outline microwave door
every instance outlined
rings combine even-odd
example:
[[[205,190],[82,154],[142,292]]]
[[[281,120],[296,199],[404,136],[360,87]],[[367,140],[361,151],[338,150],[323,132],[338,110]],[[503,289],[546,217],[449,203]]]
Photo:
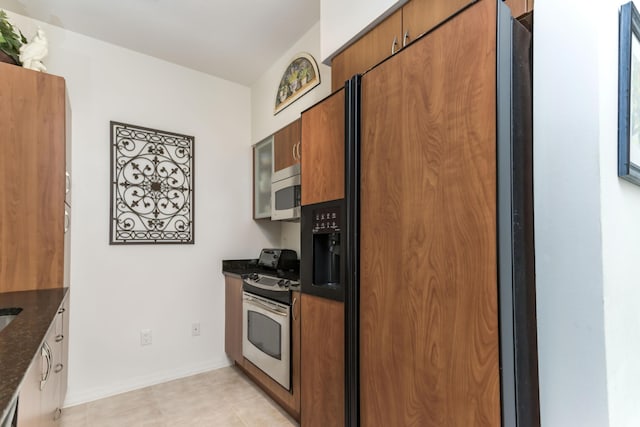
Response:
[[[272,183],[272,195],[271,199],[272,209],[271,215],[273,220],[288,220],[300,218],[300,174],[292,177],[288,178]]]

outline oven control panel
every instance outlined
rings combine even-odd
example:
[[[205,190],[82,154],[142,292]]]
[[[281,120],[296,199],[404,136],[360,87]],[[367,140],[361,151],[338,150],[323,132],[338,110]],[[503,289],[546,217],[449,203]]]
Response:
[[[341,227],[340,220],[340,206],[330,206],[332,207],[319,208],[313,210],[312,227],[312,234],[323,233],[333,233],[340,232]]]

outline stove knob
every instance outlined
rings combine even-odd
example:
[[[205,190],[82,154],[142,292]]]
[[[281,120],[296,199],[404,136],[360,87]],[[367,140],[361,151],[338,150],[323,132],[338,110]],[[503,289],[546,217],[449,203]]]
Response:
[[[288,287],[290,285],[290,281],[289,280],[281,279],[278,282],[278,286],[283,287]]]
[[[257,273],[252,273],[250,274],[249,275],[249,279],[254,280],[252,281],[256,281],[260,278],[259,277]]]

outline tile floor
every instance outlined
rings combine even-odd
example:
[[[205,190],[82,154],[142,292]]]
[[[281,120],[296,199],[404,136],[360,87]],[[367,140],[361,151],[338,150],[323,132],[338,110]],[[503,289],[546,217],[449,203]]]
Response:
[[[64,409],[60,423],[61,427],[175,427],[181,426],[222,427],[273,427],[298,426],[298,424],[252,382],[236,368],[228,367],[130,392]]]

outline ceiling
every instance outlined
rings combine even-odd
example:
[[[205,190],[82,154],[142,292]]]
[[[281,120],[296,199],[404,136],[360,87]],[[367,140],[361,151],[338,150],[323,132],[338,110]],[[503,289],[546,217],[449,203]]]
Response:
[[[245,85],[250,85],[319,20],[320,10],[319,0],[0,0],[0,8],[5,9],[79,33]]]

